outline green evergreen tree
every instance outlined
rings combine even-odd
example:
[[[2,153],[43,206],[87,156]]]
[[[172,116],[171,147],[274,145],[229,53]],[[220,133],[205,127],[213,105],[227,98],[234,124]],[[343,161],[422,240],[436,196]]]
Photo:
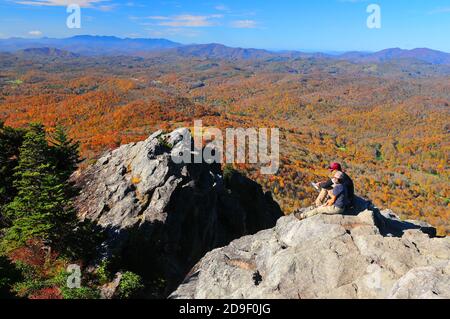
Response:
[[[65,127],[58,125],[54,133],[52,134],[50,142],[51,146],[51,154],[55,161],[55,167],[57,171],[61,173],[63,180],[68,180],[72,174],[77,168],[79,163],[81,162],[79,152],[80,143],[75,141],[68,137],[67,131]]]
[[[76,171],[78,165],[81,161],[79,153],[80,143],[68,137],[67,131],[65,127],[58,125],[55,131],[51,136],[50,143],[50,154],[51,160],[55,167],[56,172],[64,182],[66,198],[69,200],[77,194],[77,190],[69,180],[71,175]],[[104,235],[99,228],[94,223],[87,221],[77,221],[66,220],[65,224],[76,224],[76,228],[71,231],[67,231],[65,237],[59,242],[64,243],[63,251],[66,255],[78,258],[87,259],[91,258],[95,252],[97,245],[104,240]],[[76,220],[74,211],[67,217],[71,217]]]
[[[19,148],[22,143],[24,134],[24,130],[11,128],[11,127],[4,126],[4,122],[0,122],[0,227],[7,226],[6,222],[2,216],[3,208],[13,199],[16,194],[16,190],[13,186],[13,176],[14,168],[17,166],[19,154]]]
[[[49,154],[50,150],[47,142],[44,127],[39,124],[32,124],[29,131],[25,135],[23,143],[20,149],[20,158],[14,174],[15,180],[14,185],[17,190],[17,194],[13,201],[5,208],[7,218],[11,221],[12,226],[8,228],[2,242],[2,249],[7,250],[13,249],[23,244],[30,239],[39,239],[49,243],[54,247],[62,248],[64,244],[64,237],[72,231],[76,223],[76,217],[66,193],[66,187],[65,182],[57,172],[55,167],[49,160]]]

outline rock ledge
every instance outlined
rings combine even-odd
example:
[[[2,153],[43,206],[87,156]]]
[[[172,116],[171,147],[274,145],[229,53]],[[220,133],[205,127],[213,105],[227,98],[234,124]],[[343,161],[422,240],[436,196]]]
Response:
[[[321,215],[300,221],[291,215],[278,220],[276,227],[233,241],[230,245],[210,252],[193,268],[184,282],[170,297],[175,298],[279,298],[302,299],[331,298],[450,298],[450,238],[431,238],[429,234],[433,235],[433,227],[412,221],[402,222],[390,211],[380,211],[373,209],[364,211],[357,216]]]

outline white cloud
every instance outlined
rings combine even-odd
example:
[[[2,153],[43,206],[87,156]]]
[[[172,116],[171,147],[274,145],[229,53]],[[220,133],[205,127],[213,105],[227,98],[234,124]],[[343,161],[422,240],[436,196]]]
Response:
[[[32,30],[34,31],[30,31],[28,34],[32,36],[41,36],[42,34],[42,32],[38,30]]]
[[[93,7],[93,5],[101,2],[110,1],[108,0],[26,0],[22,1],[15,1],[16,3],[25,5],[40,6],[67,6],[71,4],[77,4],[81,7]]]
[[[196,15],[184,14],[186,15],[168,16],[151,16],[147,18],[149,19],[159,21],[157,25],[161,26],[172,27],[205,27],[217,25],[217,19],[223,18],[223,15],[217,14],[201,16],[200,15]]]
[[[256,21],[252,20],[236,20],[231,23],[231,26],[234,28],[245,28],[249,29],[253,28],[257,28],[258,24]]]
[[[112,4],[110,5],[102,5],[98,6],[98,9],[102,11],[111,11],[115,9],[118,5],[116,4]]]
[[[151,16],[149,17],[148,18],[148,19],[155,20],[168,20],[171,18],[164,16]]]
[[[198,37],[201,33],[198,31],[190,29],[182,28],[166,28],[168,29],[159,30],[149,29],[145,30],[148,32],[151,37],[158,38],[170,37],[175,36],[179,36],[179,35],[187,37]]]
[[[225,5],[221,4],[216,6],[215,5],[215,9],[219,11],[230,11],[230,9]]]

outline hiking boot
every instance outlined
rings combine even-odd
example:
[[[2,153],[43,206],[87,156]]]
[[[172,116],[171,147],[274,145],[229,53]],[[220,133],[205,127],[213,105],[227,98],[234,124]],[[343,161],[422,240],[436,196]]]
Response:
[[[300,221],[305,220],[303,219],[307,219],[306,218],[303,213],[297,212],[293,214],[295,215],[294,216]]]

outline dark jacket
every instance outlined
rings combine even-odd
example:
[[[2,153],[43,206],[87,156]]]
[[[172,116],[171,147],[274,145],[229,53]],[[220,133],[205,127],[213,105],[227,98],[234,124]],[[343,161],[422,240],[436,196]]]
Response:
[[[354,184],[351,178],[345,173],[343,173],[344,175],[342,182],[342,184],[346,187],[348,199],[350,203],[349,205],[352,206],[354,198]],[[333,183],[331,179],[328,180],[320,183],[319,182],[319,187],[323,188],[324,189],[332,189],[333,187]]]

